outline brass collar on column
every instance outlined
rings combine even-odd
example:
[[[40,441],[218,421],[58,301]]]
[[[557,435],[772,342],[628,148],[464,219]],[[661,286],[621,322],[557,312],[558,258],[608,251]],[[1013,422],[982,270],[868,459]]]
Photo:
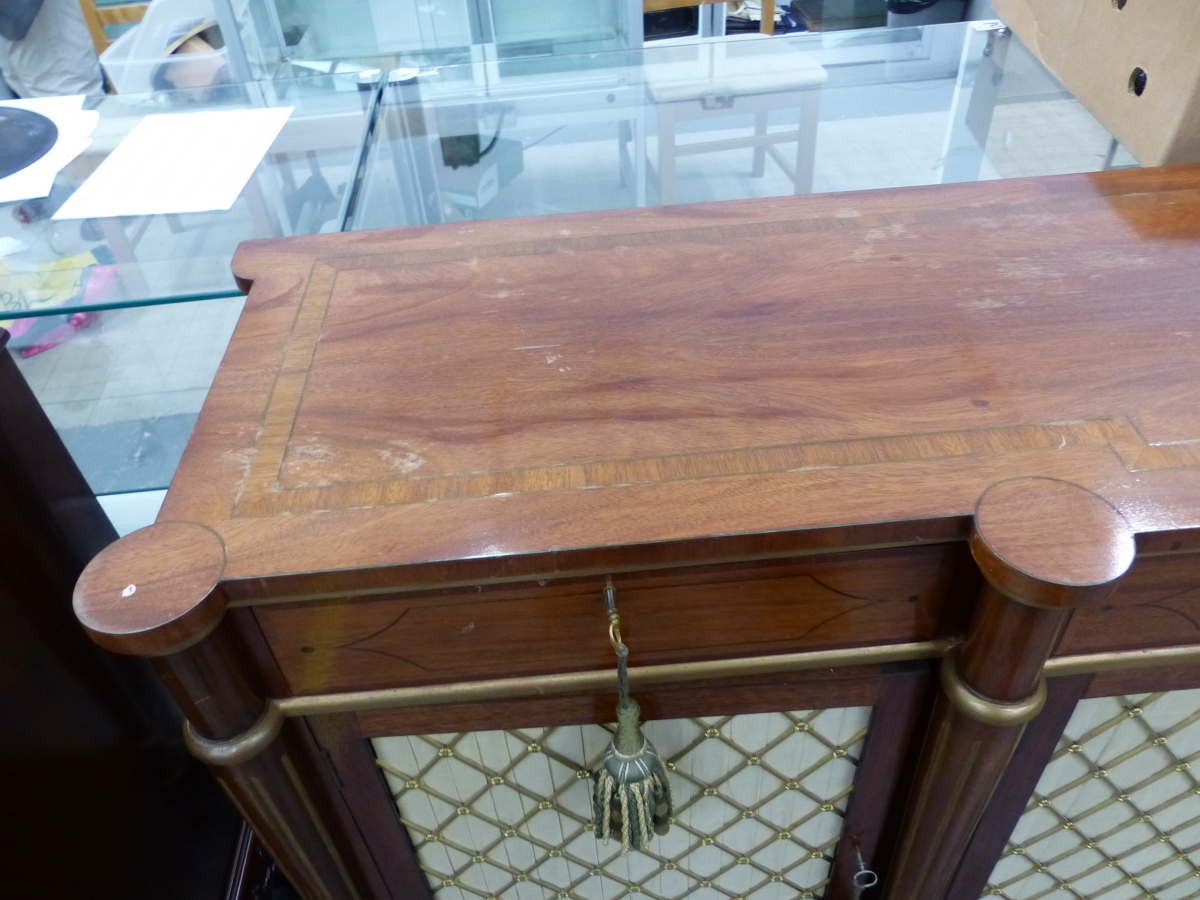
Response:
[[[212,740],[196,734],[189,722],[185,722],[184,731],[185,744],[191,754],[206,764],[218,766],[232,766],[248,762],[268,747],[278,735],[286,718],[276,702],[271,701],[255,724],[241,734],[226,740]]]
[[[1041,676],[1032,694],[1022,700],[1011,702],[996,701],[977,694],[962,680],[956,665],[957,649],[950,651],[942,660],[940,666],[940,681],[945,694],[956,709],[965,715],[984,724],[996,726],[1010,726],[1023,725],[1036,717],[1044,705],[1047,694],[1045,678]]]

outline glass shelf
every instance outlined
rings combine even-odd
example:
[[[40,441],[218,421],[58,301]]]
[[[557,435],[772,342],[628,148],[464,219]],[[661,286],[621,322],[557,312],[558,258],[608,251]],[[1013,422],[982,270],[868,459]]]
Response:
[[[0,235],[11,252],[0,258],[0,324],[17,332],[28,328],[14,321],[121,307],[233,296],[238,293],[228,266],[235,248],[242,241],[340,229],[343,196],[355,173],[368,124],[369,94],[360,91],[358,78],[347,75],[152,93],[109,95],[91,100],[100,116],[90,147],[59,173],[49,197],[0,205]],[[142,119],[148,114],[293,105],[295,111],[231,209],[215,212],[92,219],[52,220],[52,214]]]
[[[947,25],[684,42],[660,42],[632,51],[430,67],[406,83],[385,88],[348,222],[350,230],[633,207],[1092,171],[1134,162],[1123,152],[1114,159],[1111,135],[998,23],[960,23]]]

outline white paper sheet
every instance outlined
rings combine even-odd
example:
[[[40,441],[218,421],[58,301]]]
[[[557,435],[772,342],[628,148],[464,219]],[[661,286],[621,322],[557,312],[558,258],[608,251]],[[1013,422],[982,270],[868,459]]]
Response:
[[[149,115],[143,119],[55,214],[54,219],[91,218],[225,210],[231,207],[292,112],[290,107]]]
[[[0,180],[0,203],[45,197],[49,194],[58,172],[91,144],[89,137],[99,121],[99,113],[93,110],[82,110],[83,95],[70,96],[4,101],[0,105],[27,109],[45,116],[53,121],[58,130],[57,142],[44,156],[27,167]]]

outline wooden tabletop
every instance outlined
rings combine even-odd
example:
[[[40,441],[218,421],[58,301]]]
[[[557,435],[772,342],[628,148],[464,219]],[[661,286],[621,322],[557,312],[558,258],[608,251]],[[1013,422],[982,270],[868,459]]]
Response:
[[[768,532],[805,533],[830,545],[928,540],[963,522],[989,485],[1022,475],[1064,479],[1096,493],[1143,534],[1200,527],[1200,166],[722,203],[269,240],[242,244],[233,267],[250,297],[159,517],[198,523],[219,534],[226,556],[223,580],[473,559],[480,574],[502,574],[530,554]],[[567,566],[561,553],[524,568],[549,571]]]

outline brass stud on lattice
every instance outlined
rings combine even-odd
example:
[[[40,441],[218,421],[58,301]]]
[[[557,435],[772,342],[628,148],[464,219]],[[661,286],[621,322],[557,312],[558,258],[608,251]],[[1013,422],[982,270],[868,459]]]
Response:
[[[1070,830],[1075,828],[1075,823],[1069,820],[1062,823],[1062,830]]]
[[[805,722],[799,722],[794,725],[794,730],[797,732],[806,732],[810,730],[810,725]]]
[[[489,778],[489,783],[495,786],[503,784],[504,780],[502,776],[497,775]]]
[[[439,836],[435,833],[430,833],[425,836],[425,841],[432,843],[439,841]]]
[[[783,876],[778,874],[773,874],[775,875],[770,876],[770,882],[783,882]]]
[[[633,893],[640,893],[643,889],[637,885],[631,885],[628,890]]]
[[[1037,805],[1043,808],[1051,806],[1051,801],[1048,799],[1041,799]]]
[[[529,880],[529,875],[524,873],[520,873],[515,876],[515,880],[518,882],[525,882]]]
[[[714,796],[718,793],[716,789],[711,787],[703,789],[703,794],[706,796]]]
[[[814,859],[819,859],[823,857],[822,852],[818,850],[814,850],[809,853],[809,858]]]
[[[460,816],[464,816],[470,814],[470,809],[465,806],[461,806],[456,809],[456,814]]]
[[[711,887],[711,881],[706,880],[702,880],[698,883],[700,887]]]
[[[710,727],[704,733],[706,738],[716,738],[720,736],[719,729]]]
[[[790,832],[786,831],[782,831],[777,834],[777,838],[783,840],[787,840],[791,838]]]
[[[481,863],[485,862],[485,857],[482,855],[476,855],[472,857],[472,863]]]
[[[676,870],[678,867],[676,863],[672,862],[668,862],[663,865],[664,870]]]
[[[590,870],[589,874],[594,876],[598,876],[602,874],[602,870],[599,868],[594,868]]]
[[[785,784],[785,790],[797,790],[800,786],[798,782],[790,781]]]
[[[576,771],[576,778],[581,780],[589,778],[591,774],[588,770],[583,769]]]
[[[1095,841],[1089,841],[1085,846],[1086,848],[1091,849],[1095,849],[1100,845]]]
[[[1083,749],[1082,744],[1074,743],[1069,745],[1067,749],[1069,753],[1080,753]]]
[[[1126,713],[1128,717],[1137,717],[1142,715],[1142,709],[1138,707],[1130,707],[1126,709]]]
[[[514,837],[518,834],[516,830],[511,828],[503,831],[502,833],[504,837]]]
[[[745,865],[750,863],[750,858],[743,856],[741,857],[737,857],[736,860],[737,864]]]
[[[1019,847],[1017,847],[1012,850],[1013,855],[1021,856],[1026,854],[1026,849]]]
[[[570,896],[569,891],[561,891],[556,895],[559,900],[567,900]]]
[[[666,761],[668,762],[663,763],[668,771],[676,771],[677,767],[674,762]]]
[[[1108,773],[1106,769],[1099,769],[1092,773],[1092,777],[1101,778],[1106,777]]]
[[[563,854],[561,850],[554,849],[548,852],[548,856],[551,858],[560,858]]]
[[[806,900],[809,900],[809,898],[813,898],[814,894],[810,891],[804,891],[800,896]]]
[[[1156,738],[1151,742],[1155,745],[1160,746],[1164,745],[1168,743],[1168,738],[1164,736],[1160,736]]]
[[[1190,764],[1185,762],[1179,764],[1175,767],[1175,771],[1181,772],[1186,770],[1190,768]]]
[[[839,747],[834,750],[832,754],[835,758],[841,758],[846,756],[848,751],[843,748]]]
[[[455,886],[455,880],[452,878],[443,879],[441,883],[443,887],[450,887]]]
[[[1127,793],[1122,793],[1117,795],[1117,799],[1121,801],[1127,801],[1131,799],[1131,795]]]
[[[746,761],[747,765],[756,766],[761,764],[761,759],[756,756],[749,756]]]
[[[527,745],[527,751],[530,753],[538,753],[542,752],[542,746],[535,742]]]
[[[831,803],[826,803],[821,806],[820,809],[826,812],[830,812],[835,810],[835,806]]]
[[[746,819],[755,818],[756,814],[754,810],[746,810],[741,813],[741,818]]]
[[[415,780],[409,780],[405,782],[405,789],[415,789],[419,787],[419,782]]]
[[[714,844],[715,842],[713,838],[703,838],[700,842],[702,846],[709,846]]]
[[[548,810],[552,809],[554,805],[552,802],[547,800],[539,802],[538,806],[539,810]]]
[[[444,747],[438,750],[438,756],[444,758],[448,758],[453,757],[454,754],[452,748]]]

